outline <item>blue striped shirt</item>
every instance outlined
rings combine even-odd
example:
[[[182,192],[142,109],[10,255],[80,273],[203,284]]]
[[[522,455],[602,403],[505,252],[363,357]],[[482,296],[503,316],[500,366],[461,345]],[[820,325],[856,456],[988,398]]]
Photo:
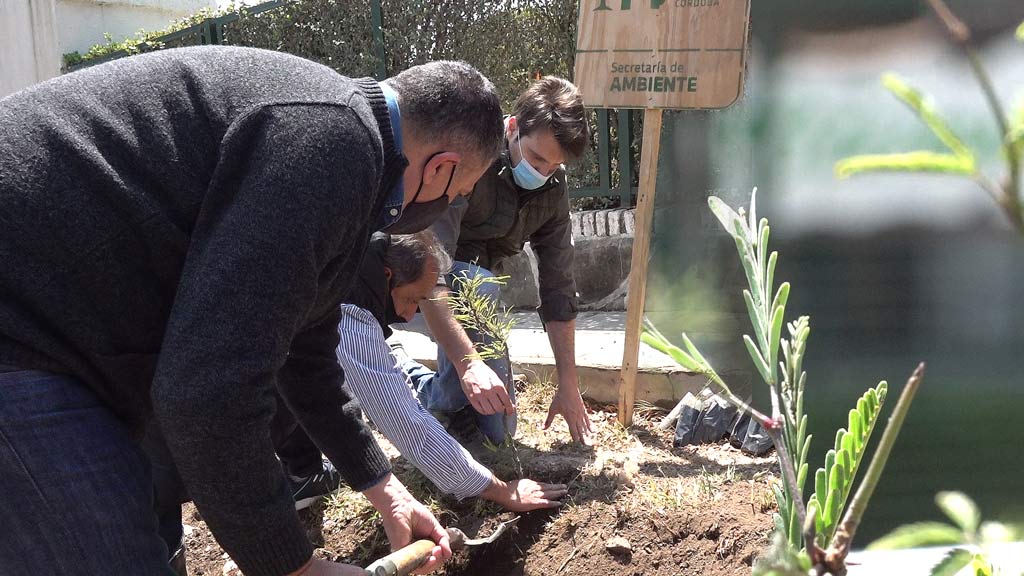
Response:
[[[363,409],[379,430],[402,454],[441,490],[460,499],[479,495],[491,482],[492,473],[471,456],[415,398],[405,375],[397,365],[384,338],[380,325],[370,312],[350,304],[342,304],[339,327],[340,339],[337,355],[352,393],[359,401]]]

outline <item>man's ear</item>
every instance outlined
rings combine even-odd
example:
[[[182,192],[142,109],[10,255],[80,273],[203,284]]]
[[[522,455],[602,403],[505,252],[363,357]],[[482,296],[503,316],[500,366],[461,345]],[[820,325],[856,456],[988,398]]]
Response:
[[[506,137],[509,141],[514,137],[518,129],[518,121],[516,116],[510,116],[506,125]]]
[[[429,185],[437,178],[442,177],[447,181],[449,174],[462,160],[462,155],[456,152],[443,152],[433,155],[425,166],[422,178],[424,185]]]
[[[392,271],[389,267],[385,266],[384,269],[384,273],[387,279],[391,281],[392,275]]]

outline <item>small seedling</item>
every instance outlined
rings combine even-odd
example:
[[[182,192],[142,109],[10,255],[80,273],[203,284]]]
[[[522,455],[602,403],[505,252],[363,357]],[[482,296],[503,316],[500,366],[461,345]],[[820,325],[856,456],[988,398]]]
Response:
[[[497,301],[481,294],[481,290],[485,284],[504,285],[509,276],[496,277],[477,275],[456,275],[454,282],[457,288],[449,292],[448,303],[455,318],[468,334],[479,336],[474,343],[476,357],[484,360],[507,359],[508,353],[507,344],[514,322],[506,308],[500,307]],[[518,477],[522,479],[524,472],[517,445],[508,427],[508,419],[503,419],[505,439],[501,446],[509,448],[517,470]],[[487,439],[485,446],[494,451],[497,447]],[[511,366],[507,372],[511,375]]]

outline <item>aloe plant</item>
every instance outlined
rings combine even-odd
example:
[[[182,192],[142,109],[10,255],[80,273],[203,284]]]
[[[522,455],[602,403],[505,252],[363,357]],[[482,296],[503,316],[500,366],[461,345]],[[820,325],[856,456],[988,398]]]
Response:
[[[1021,171],[1024,160],[1024,98],[1020,101],[1011,115],[1007,116],[993,88],[989,75],[971,44],[970,29],[952,13],[942,0],[927,0],[928,4],[939,17],[955,43],[962,47],[989,105],[998,129],[1003,158],[1007,167],[1006,177],[1000,182],[993,180],[981,170],[974,153],[954,132],[932,103],[932,98],[913,88],[895,74],[885,74],[882,78],[883,85],[898,98],[904,102],[946,147],[947,152],[917,151],[903,153],[862,155],[845,158],[836,163],[835,170],[838,178],[846,178],[858,174],[885,171],[944,173],[971,178],[992,197],[1018,232],[1024,235],[1024,194]],[[1017,38],[1024,42],[1024,22],[1016,31]]]
[[[766,415],[737,396],[686,334],[681,335],[683,347],[675,346],[647,320],[642,341],[670,356],[685,369],[705,375],[721,396],[760,423],[774,442],[783,479],[782,485],[773,487],[780,511],[774,516],[777,535],[775,541],[786,548],[769,554],[784,565],[799,564],[818,573],[845,574],[845,558],[866,504],[873,492],[911,400],[923,376],[924,364],[919,366],[905,388],[877,452],[854,499],[848,502],[864,453],[887,394],[886,381],[867,391],[848,415],[848,429],[838,430],[833,449],[826,454],[824,467],[815,473],[815,491],[806,505],[803,496],[808,470],[807,458],[810,444],[803,395],[806,383],[803,361],[810,332],[810,318],[803,316],[787,325],[788,339],[781,338],[790,285],[784,282],[775,290],[774,276],[779,254],[767,250],[770,231],[767,219],[757,219],[756,189],[752,192],[749,212],[733,210],[717,197],[707,199],[711,210],[734,240],[749,285],[742,291],[755,336],[743,335],[748,354],[770,392],[771,416]],[[766,566],[760,572],[784,574],[778,566]]]

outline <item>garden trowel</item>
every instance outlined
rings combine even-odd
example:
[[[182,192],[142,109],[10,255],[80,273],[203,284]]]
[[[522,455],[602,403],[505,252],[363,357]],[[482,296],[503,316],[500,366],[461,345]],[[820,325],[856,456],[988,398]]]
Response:
[[[365,569],[368,576],[404,576],[409,574],[424,563],[429,557],[431,551],[435,545],[433,541],[424,539],[417,541],[374,562]],[[518,516],[499,525],[495,531],[485,538],[470,539],[458,528],[447,528],[453,552],[468,546],[477,546],[489,544],[496,540],[519,520]]]

